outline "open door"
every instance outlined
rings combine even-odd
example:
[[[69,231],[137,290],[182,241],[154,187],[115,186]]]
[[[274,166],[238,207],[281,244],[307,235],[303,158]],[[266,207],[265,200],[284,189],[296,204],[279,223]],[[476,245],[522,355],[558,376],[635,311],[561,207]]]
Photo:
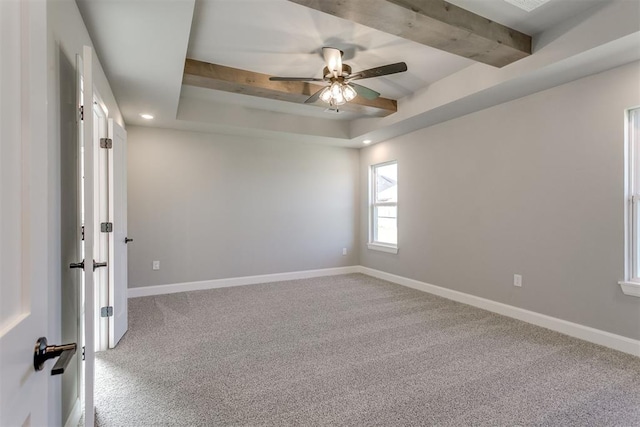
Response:
[[[109,135],[112,140],[112,147],[109,151],[112,157],[109,161],[109,183],[110,217],[113,221],[113,232],[111,236],[112,240],[109,245],[111,251],[110,258],[112,260],[109,277],[109,306],[113,307],[113,314],[109,319],[109,347],[114,348],[128,329],[127,306],[127,290],[128,286],[127,273],[127,244],[132,241],[127,237],[127,154],[127,138],[126,131],[113,120],[109,118]]]
[[[61,422],[52,415],[58,410],[50,405],[56,401],[48,396],[53,361],[44,362],[41,370],[36,370],[34,364],[34,348],[38,338],[56,333],[49,325],[51,289],[48,273],[50,262],[47,243],[49,208],[47,198],[47,160],[49,153],[47,130],[47,75],[46,2],[18,1],[0,1],[0,359],[0,426],[53,425]]]
[[[86,427],[93,427],[95,418],[94,395],[95,345],[95,306],[94,271],[96,267],[95,252],[95,222],[94,218],[95,204],[95,178],[94,174],[96,150],[94,142],[93,117],[92,111],[94,97],[92,69],[93,53],[90,47],[84,46],[82,57],[82,74],[80,83],[82,110],[82,118],[80,122],[80,135],[83,154],[82,159],[83,171],[82,194],[82,217],[84,229],[84,242],[83,249],[84,255],[83,268],[84,274],[83,299],[83,318],[84,322],[82,330],[85,355],[83,375],[84,401],[84,418]]]

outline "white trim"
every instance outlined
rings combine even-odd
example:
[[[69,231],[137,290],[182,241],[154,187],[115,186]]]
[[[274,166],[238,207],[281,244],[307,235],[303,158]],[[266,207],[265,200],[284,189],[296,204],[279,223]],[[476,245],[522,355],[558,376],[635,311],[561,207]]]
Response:
[[[382,243],[369,242],[367,245],[368,249],[373,250],[389,253],[396,254],[398,253],[398,247],[396,246],[381,244]]]
[[[399,226],[399,216],[398,202],[399,194],[396,194],[396,202],[376,202],[376,186],[377,184],[375,180],[376,175],[375,170],[380,167],[394,164],[398,165],[398,160],[396,159],[369,165],[368,182],[369,203],[368,214],[369,221],[368,224],[368,233],[369,237],[368,242],[368,248],[372,250],[376,250],[389,253],[397,254],[397,237]],[[376,234],[375,230],[376,226],[376,222],[374,213],[377,206],[396,206],[396,244],[382,243],[376,241]]]
[[[128,298],[176,293],[180,292],[221,288],[284,281],[354,273],[360,272],[360,266],[347,266],[342,267],[270,274],[239,277],[171,284],[152,286],[128,288]]]
[[[625,227],[624,240],[624,250],[625,256],[624,260],[625,280],[620,283],[624,293],[628,295],[636,295],[632,293],[627,293],[623,284],[632,283],[640,278],[640,274],[638,262],[638,251],[640,231],[636,229],[639,212],[640,173],[640,136],[636,130],[638,118],[636,112],[640,111],[639,106],[625,110],[624,115],[624,183],[624,223]]]
[[[469,305],[539,326],[580,339],[640,357],[640,341],[564,320],[457,291],[362,266],[348,266],[342,267],[231,278],[153,286],[133,288],[128,289],[128,298],[167,294],[197,290],[201,290],[266,283],[345,274],[356,273],[361,273]]]
[[[619,284],[621,287],[624,294],[627,295],[638,297],[640,297],[640,283],[636,282],[624,281],[620,281]]]
[[[80,421],[82,413],[82,409],[79,397],[76,401],[68,418],[63,427],[77,427]]]
[[[415,289],[500,314],[565,334],[577,338],[640,357],[640,341],[560,319],[472,295],[384,272],[366,267],[360,266],[361,273]]]

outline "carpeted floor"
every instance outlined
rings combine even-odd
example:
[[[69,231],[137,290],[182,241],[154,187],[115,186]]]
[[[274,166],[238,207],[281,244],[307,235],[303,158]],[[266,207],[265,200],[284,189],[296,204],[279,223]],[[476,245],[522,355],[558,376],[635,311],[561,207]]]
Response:
[[[330,425],[358,426],[429,425],[640,426],[640,359],[575,339],[551,331],[360,274],[339,276],[130,299],[130,329],[116,349],[98,354],[96,386],[97,422],[99,426]]]

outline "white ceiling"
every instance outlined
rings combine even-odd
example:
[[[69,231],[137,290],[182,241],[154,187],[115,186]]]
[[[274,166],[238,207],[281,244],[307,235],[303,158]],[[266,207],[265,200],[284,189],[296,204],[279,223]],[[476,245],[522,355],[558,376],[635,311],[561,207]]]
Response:
[[[547,45],[561,38],[552,31],[564,24],[564,33],[581,31],[579,24],[604,14],[610,0],[553,0],[528,13],[502,0],[450,0],[454,4],[520,31],[534,35],[534,46],[548,34],[554,34],[553,40],[540,44],[540,51],[501,70],[400,38],[283,0],[76,0],[126,123],[174,128],[254,134],[263,126],[272,135],[289,133],[302,140],[308,137],[315,142],[322,142],[317,128],[327,128],[326,123],[346,123],[337,131],[326,133],[328,143],[356,146],[361,136],[372,136],[377,142],[376,132],[422,112],[416,110],[432,101],[434,91],[459,76],[476,74],[462,71],[472,68],[484,76],[482,83],[498,83],[517,77],[517,73],[527,72],[566,58],[544,54],[552,51]],[[323,62],[319,51],[324,45],[344,50],[344,61],[355,71],[401,61],[406,62],[409,70],[405,73],[365,80],[361,83],[380,92],[382,96],[399,100],[399,112],[382,119],[363,119],[354,114],[345,113],[338,115],[323,112],[323,108],[181,85],[185,57],[272,75],[320,77]],[[581,49],[593,48],[615,37],[603,30],[602,41],[595,40]],[[480,83],[464,78],[455,87],[474,87]],[[146,122],[138,116],[145,111],[157,116],[152,122]],[[567,55],[578,53],[561,44]],[[429,93],[428,103],[418,101]],[[619,36],[635,32],[632,28]],[[306,132],[299,127],[314,129]]]

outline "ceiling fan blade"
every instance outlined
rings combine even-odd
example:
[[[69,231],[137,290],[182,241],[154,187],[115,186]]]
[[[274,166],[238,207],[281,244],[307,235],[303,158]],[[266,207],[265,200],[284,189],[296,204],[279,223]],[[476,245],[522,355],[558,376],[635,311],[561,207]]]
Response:
[[[339,49],[328,47],[323,47],[322,50],[324,59],[329,72],[333,73],[335,78],[342,75],[342,56],[343,52]]]
[[[322,92],[328,88],[322,88],[309,97],[306,101],[305,99],[305,104],[309,104],[318,101]]]
[[[381,94],[369,88],[353,83],[349,83],[350,86],[353,87],[357,94],[369,100],[377,99],[380,95]]]
[[[323,79],[319,78],[314,78],[294,77],[270,77],[269,80],[272,81],[319,81],[323,81]]]
[[[353,80],[377,77],[403,72],[407,71],[407,66],[405,62],[396,63],[361,71],[353,74],[348,77],[347,80]]]

